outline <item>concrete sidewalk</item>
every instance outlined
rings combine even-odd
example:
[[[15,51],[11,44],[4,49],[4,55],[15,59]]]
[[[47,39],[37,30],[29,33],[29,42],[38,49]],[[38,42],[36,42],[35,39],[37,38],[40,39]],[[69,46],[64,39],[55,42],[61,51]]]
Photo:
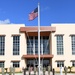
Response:
[[[22,73],[15,73],[15,75],[25,75]],[[75,73],[67,73],[67,75],[75,75]],[[60,73],[55,73],[55,75],[60,75]],[[26,71],[26,75],[29,75],[28,71],[27,73]],[[30,75],[34,75],[33,71]],[[46,72],[45,75],[48,75],[48,72]],[[42,71],[40,75],[43,75]],[[53,75],[51,71],[50,75]],[[65,75],[63,72],[62,75]],[[6,74],[4,75],[8,75],[10,74]],[[38,73],[35,74],[38,75]],[[2,75],[1,73],[0,75]],[[13,74],[12,73],[12,75],[13,75]]]
[[[75,75],[75,73],[67,73],[67,75]],[[55,73],[55,75],[61,75],[60,73]],[[31,75],[34,75],[34,72],[32,70]],[[48,71],[47,72],[46,70],[45,75],[48,75]],[[26,72],[26,75],[29,75],[29,72]],[[50,71],[50,75],[53,75],[52,71],[51,73]],[[39,72],[42,74],[39,75],[43,75],[43,72]],[[38,73],[36,71],[36,75],[38,75]],[[64,75],[66,74],[64,73],[62,73],[62,75]]]

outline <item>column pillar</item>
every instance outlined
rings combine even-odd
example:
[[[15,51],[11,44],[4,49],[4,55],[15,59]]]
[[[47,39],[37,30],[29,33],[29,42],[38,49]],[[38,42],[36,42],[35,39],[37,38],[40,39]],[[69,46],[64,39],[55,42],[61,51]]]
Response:
[[[52,33],[51,31],[49,38],[50,36],[50,55],[52,55]],[[52,69],[52,57],[50,60],[50,65]]]

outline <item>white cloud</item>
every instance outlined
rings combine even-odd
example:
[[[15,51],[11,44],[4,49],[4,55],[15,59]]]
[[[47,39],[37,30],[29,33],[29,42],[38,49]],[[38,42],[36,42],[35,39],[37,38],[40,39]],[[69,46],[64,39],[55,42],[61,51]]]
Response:
[[[4,20],[0,20],[0,24],[10,24],[10,20],[8,19]]]

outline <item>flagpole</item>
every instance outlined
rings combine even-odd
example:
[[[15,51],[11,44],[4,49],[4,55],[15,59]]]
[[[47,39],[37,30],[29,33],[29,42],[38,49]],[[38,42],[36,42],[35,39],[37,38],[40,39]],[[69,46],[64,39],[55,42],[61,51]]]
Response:
[[[40,7],[38,2],[38,60],[39,62],[38,67],[39,71],[38,69],[38,75],[40,75]]]

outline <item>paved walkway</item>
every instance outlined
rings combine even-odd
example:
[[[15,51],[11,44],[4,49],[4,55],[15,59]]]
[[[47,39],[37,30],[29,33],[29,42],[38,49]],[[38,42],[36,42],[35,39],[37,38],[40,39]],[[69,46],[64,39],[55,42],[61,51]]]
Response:
[[[75,73],[67,73],[67,75],[75,75]],[[55,75],[61,75],[60,73],[55,73]],[[45,75],[48,75],[48,71],[46,71]],[[29,72],[26,72],[26,75],[29,75]],[[34,75],[34,72],[31,72],[31,75]],[[41,73],[40,71],[40,75],[43,75],[42,71]],[[53,75],[51,71],[50,74],[51,75]],[[62,75],[64,75],[66,74],[62,73]],[[38,73],[35,74],[38,75]]]
[[[75,73],[68,73],[67,75],[75,75]],[[56,73],[55,75],[60,75],[60,73]],[[65,75],[64,73],[61,75]]]
[[[67,75],[75,75],[75,73],[68,73]],[[61,75],[60,73],[55,73],[55,75]],[[44,75],[42,73],[39,75]],[[66,74],[62,73],[62,75],[64,75]],[[51,72],[50,75],[53,75]],[[49,73],[45,74],[45,75],[49,75],[47,74]],[[33,75],[35,74],[30,74],[32,75]],[[29,74],[25,74],[28,75],[29,75]],[[36,75],[38,75],[37,73]]]
[[[23,73],[15,73],[15,75],[23,75]],[[75,73],[69,73],[66,75],[75,75]],[[55,75],[60,75],[60,73],[55,73]],[[30,75],[29,74],[27,71],[26,75]],[[31,75],[35,75],[34,74],[32,71]],[[48,75],[47,71],[45,75]],[[42,73],[39,75],[44,75]],[[50,75],[53,75],[51,72]],[[65,75],[63,72],[62,75]],[[4,75],[8,75],[10,74],[6,74]],[[38,75],[38,74],[39,73],[35,74]],[[1,73],[0,75],[2,75]]]
[[[69,73],[66,75],[75,75],[75,73]],[[23,75],[23,73],[16,73],[18,74],[14,74],[17,75]],[[55,75],[60,75],[60,73],[55,73]],[[50,75],[53,75],[51,72]],[[35,74],[30,74],[32,75],[33,75]],[[46,75],[47,75],[49,74],[44,74]],[[29,75],[29,74],[25,74],[28,75]],[[39,74],[42,75],[43,75],[43,74]],[[66,74],[61,74],[64,75]],[[38,74],[37,73],[37,75],[38,75]]]

